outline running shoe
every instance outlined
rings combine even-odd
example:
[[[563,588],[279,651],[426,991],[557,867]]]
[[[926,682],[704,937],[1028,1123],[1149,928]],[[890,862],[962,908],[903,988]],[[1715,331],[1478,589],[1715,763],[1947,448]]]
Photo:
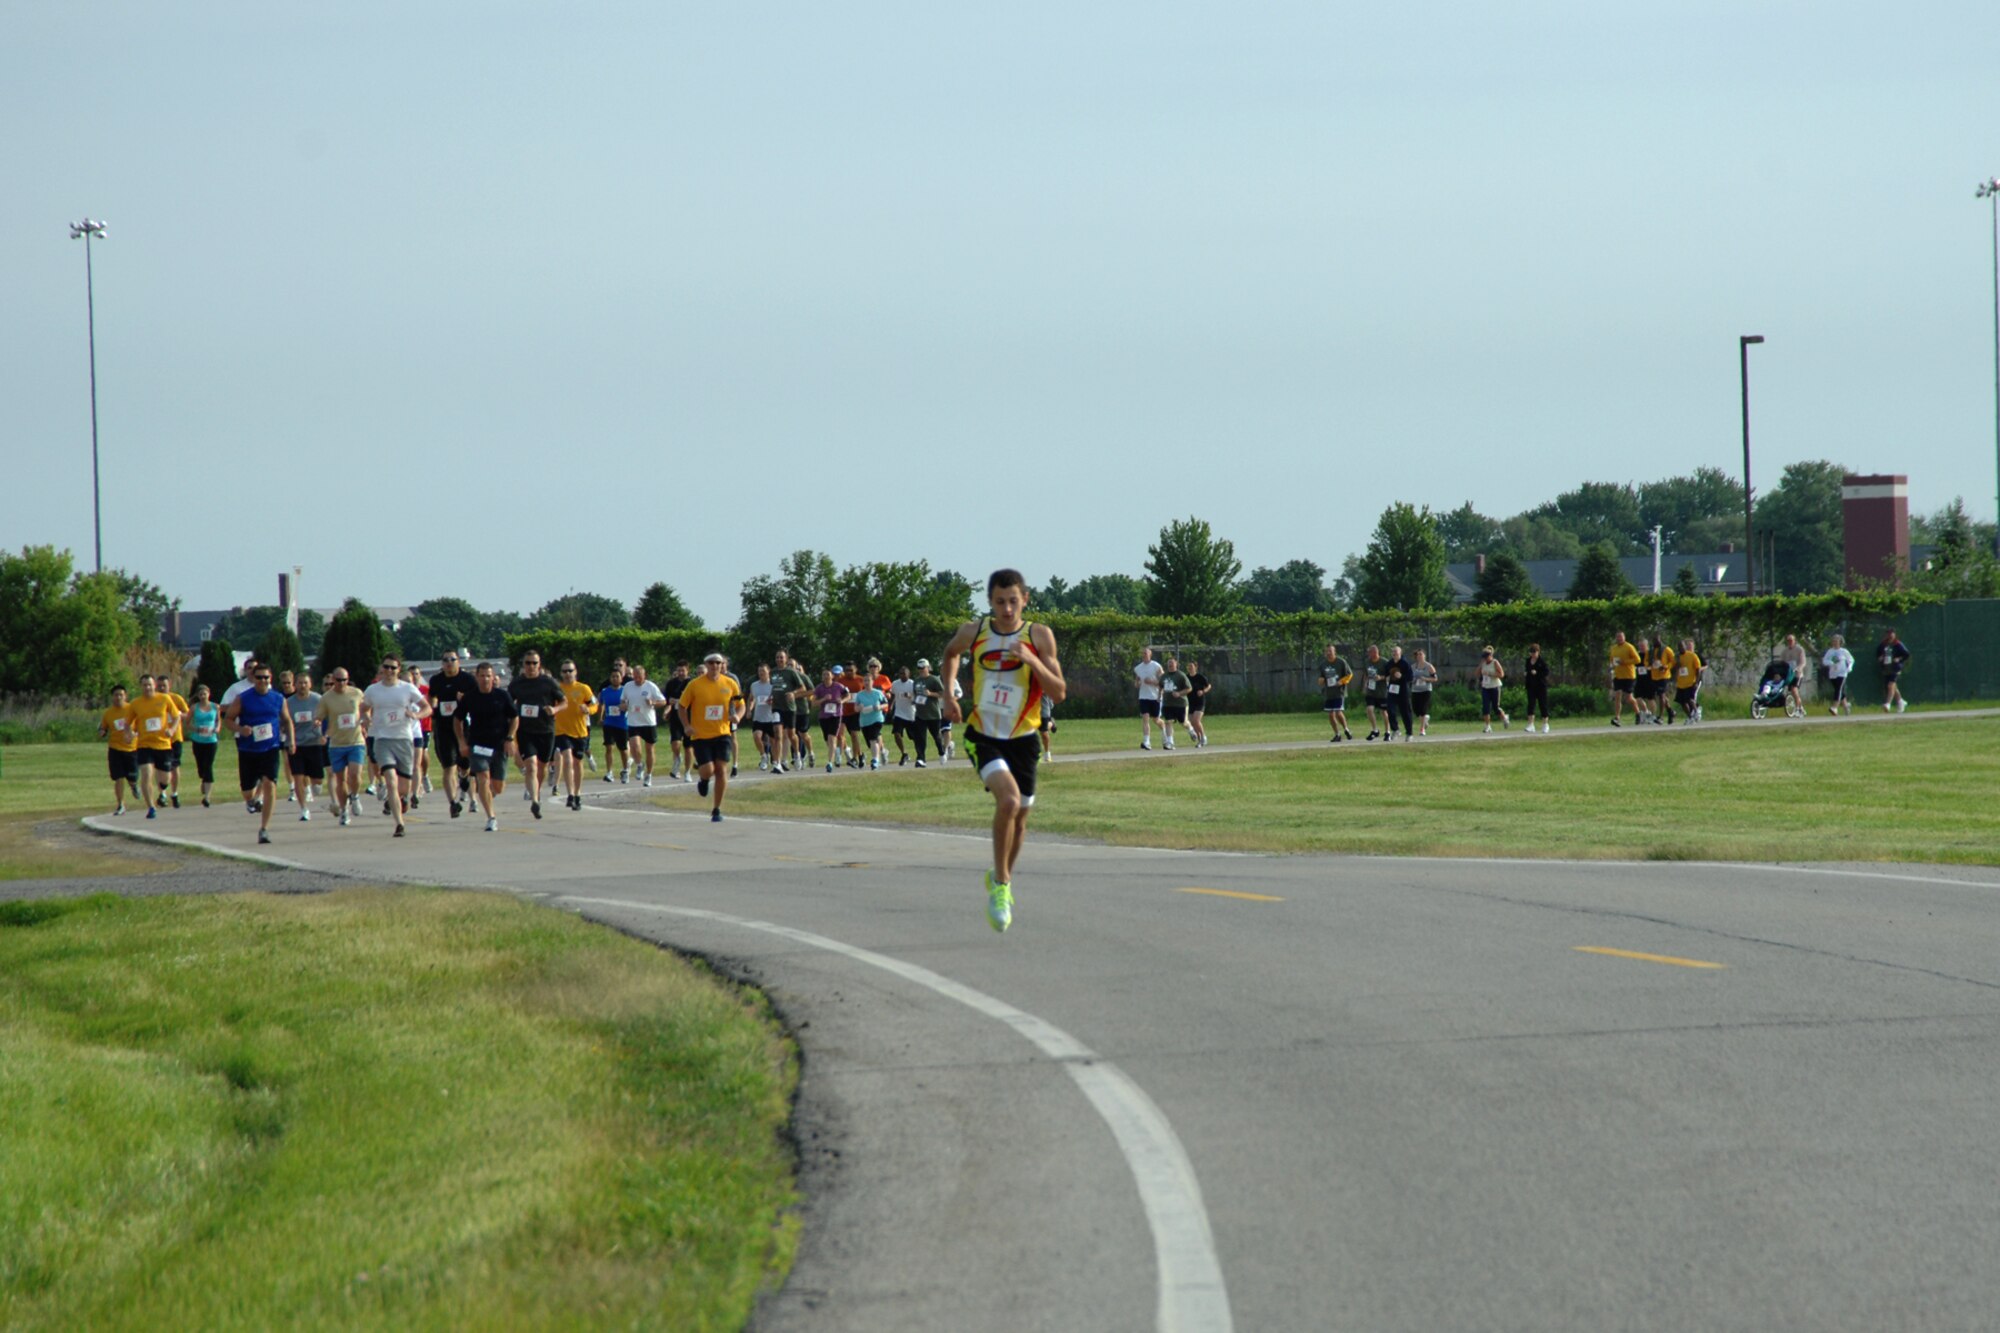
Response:
[[[310,822],[310,808],[300,810],[299,818],[301,822]]]
[[[989,900],[986,912],[989,923],[995,932],[1005,932],[1011,924],[1011,911],[1013,903],[1010,884],[994,882],[991,872],[986,871],[983,878]]]
[[[646,771],[642,776],[640,785],[645,788],[649,788],[652,784],[652,775],[650,771]]]
[[[1142,740],[1140,748],[1146,751],[1150,751],[1152,747],[1149,740]]]
[[[172,808],[177,809],[181,808],[181,802],[177,793],[171,796],[171,800]]]
[[[157,818],[157,811],[154,807],[148,806],[145,817],[149,820],[153,820]]]
[[[497,831],[497,818],[489,817],[486,821],[484,827],[484,832],[491,833]]]
[[[424,794],[430,794],[433,790],[433,785],[431,779],[426,776],[422,781],[421,789]]]
[[[699,779],[697,786],[697,791],[699,796],[706,797],[709,791],[710,783],[708,778],[704,777]]]
[[[1330,737],[1329,743],[1341,743],[1342,737],[1337,733]]]
[[[921,769],[927,767],[926,761],[922,759],[915,760],[915,767]]]
[[[908,766],[910,760],[908,754],[899,755],[898,767]]]
[[[1175,742],[1169,738],[1164,745],[1164,750],[1171,751],[1176,748]]]
[[[398,838],[406,836],[406,826],[398,823],[394,828],[392,836]]]
[[[258,843],[261,845],[266,845],[272,842],[267,830],[260,829],[258,835]]]
[[[876,759],[871,759],[869,765],[870,771],[875,771],[880,769],[880,761]]]
[[[760,759],[758,766],[758,771],[769,771],[770,767],[768,760]]]
[[[201,803],[203,808],[211,808],[211,803],[208,797],[203,797]]]
[[[733,778],[738,775],[738,770],[736,765],[732,763],[729,770],[729,776]]]
[[[540,801],[535,801],[531,803],[531,810],[532,816],[539,821],[543,816]]]
[[[1377,738],[1380,733],[1376,730],[1371,730],[1367,735],[1366,740],[1371,742],[1377,739]]]
[[[114,809],[113,816],[122,816],[125,812],[125,806],[121,803]]]
[[[341,827],[348,827],[350,824],[350,819],[348,813],[343,809],[340,815],[339,823]]]
[[[711,821],[716,823],[723,822],[723,817],[722,813],[718,808],[711,811]]]
[[[413,810],[419,808],[420,802],[420,795],[413,795],[409,798],[408,807]]]
[[[1618,718],[1614,716],[1610,721],[1610,725],[1614,727],[1619,727],[1621,724]]]
[[[1907,698],[1898,698],[1896,710],[1899,713],[1906,711],[1907,707]]]
[[[153,798],[153,804],[158,806],[163,810],[167,808],[167,794],[163,792]]]
[[[615,780],[612,774],[607,772],[602,775],[602,781],[607,784],[612,784]]]

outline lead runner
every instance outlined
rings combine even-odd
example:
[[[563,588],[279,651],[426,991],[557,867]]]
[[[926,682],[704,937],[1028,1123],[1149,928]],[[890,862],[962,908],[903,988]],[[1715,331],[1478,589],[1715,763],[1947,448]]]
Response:
[[[1059,703],[1067,694],[1053,633],[1047,626],[1023,619],[1030,595],[1021,572],[1005,568],[992,573],[988,585],[990,615],[961,625],[943,650],[942,675],[947,685],[955,680],[961,658],[970,653],[973,673],[970,711],[963,717],[980,779],[995,800],[993,830],[994,866],[985,876],[988,921],[996,932],[1008,930],[1012,915],[1011,881],[1035,798],[1037,764],[1040,756],[1039,725],[1043,702]],[[960,706],[947,687],[941,705],[947,720],[960,721]]]

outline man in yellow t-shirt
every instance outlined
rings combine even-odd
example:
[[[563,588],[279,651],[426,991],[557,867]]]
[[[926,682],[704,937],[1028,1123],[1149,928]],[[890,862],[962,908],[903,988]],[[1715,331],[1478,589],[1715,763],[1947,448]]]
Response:
[[[1609,656],[1612,672],[1612,695],[1613,715],[1610,725],[1619,726],[1625,700],[1634,698],[1636,675],[1643,659],[1637,649],[1628,642],[1624,631],[1615,633]],[[1641,715],[1634,699],[1635,720]]]
[[[688,682],[675,707],[689,738],[694,762],[699,768],[698,792],[707,796],[713,783],[712,823],[722,821],[721,806],[727,781],[733,725],[744,713],[744,701],[739,686],[722,672],[726,659],[718,652],[710,652],[703,661],[703,674]]]
[[[578,668],[573,660],[563,659],[558,668],[558,685],[568,705],[555,714],[556,732],[554,751],[559,780],[567,787],[566,808],[580,811],[584,760],[589,751],[589,718],[601,711],[596,692],[590,685],[580,682]]]
[[[126,688],[120,685],[113,690],[110,706],[101,713],[99,731],[108,744],[108,769],[114,790],[115,816],[125,812],[125,790],[128,785],[136,800],[139,792],[136,752],[137,742]]]
[[[1676,660],[1674,681],[1676,689],[1675,702],[1680,706],[1686,722],[1691,724],[1699,720],[1698,691],[1702,680],[1703,664],[1697,653],[1692,639],[1684,639],[1682,649]]]
[[[176,711],[175,725],[170,744],[170,759],[167,771],[168,795],[174,808],[179,809],[178,787],[187,724],[192,711],[187,699],[174,691],[172,678],[162,674],[156,678],[159,691],[171,701]]]
[[[1677,660],[1674,648],[1668,640],[1661,638],[1654,647],[1648,663],[1652,695],[1655,701],[1655,717],[1670,726],[1674,721],[1672,680]]]
[[[156,819],[157,811],[153,804],[155,785],[164,785],[171,761],[172,743],[180,720],[171,695],[161,692],[154,677],[142,674],[140,696],[129,703],[128,710],[135,739],[139,793],[148,819]]]

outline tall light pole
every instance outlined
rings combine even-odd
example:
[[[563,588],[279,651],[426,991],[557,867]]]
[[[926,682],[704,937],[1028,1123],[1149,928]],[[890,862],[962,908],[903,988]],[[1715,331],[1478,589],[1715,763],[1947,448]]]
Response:
[[[1995,553],[2000,556],[2000,178],[1991,178],[1977,185],[1975,197],[1989,200],[1992,205],[1993,227],[1995,337],[1995,421],[1996,443],[1996,534]]]
[[[1748,382],[1747,375],[1747,349],[1751,345],[1765,342],[1763,335],[1741,335],[1739,339],[1745,498],[1746,595],[1755,596],[1756,567],[1752,506]]]
[[[92,241],[107,234],[108,223],[86,218],[80,222],[70,224],[70,239],[84,239],[86,258],[88,334],[89,344],[93,479],[93,506],[95,549],[95,571],[103,572],[101,521],[101,503],[94,345],[94,280],[91,257]]]

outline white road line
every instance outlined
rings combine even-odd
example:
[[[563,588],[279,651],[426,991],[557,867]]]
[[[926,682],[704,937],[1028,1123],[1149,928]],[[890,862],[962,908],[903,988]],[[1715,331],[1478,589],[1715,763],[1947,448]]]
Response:
[[[1809,875],[1860,878],[1993,890],[2000,889],[2000,881],[1956,878],[1939,875],[1915,875],[1831,867],[1770,863],[1693,860],[1689,861],[1480,857],[1409,856],[1349,857],[1344,859],[1365,861],[1386,866],[1400,861],[1433,864],[1486,865],[1505,867],[1550,866],[1581,870],[1604,868],[1673,870],[1702,869],[1756,873],[1765,871]],[[1991,868],[1966,866],[1968,872]]]
[[[1167,1119],[1150,1097],[1118,1067],[1102,1059],[1070,1034],[1003,1001],[923,967],[804,930],[703,909],[667,906],[620,899],[558,895],[553,902],[665,913],[768,933],[835,953],[904,978],[1006,1024],[1066,1070],[1110,1128],[1134,1177],[1154,1240],[1158,1281],[1156,1327],[1166,1333],[1227,1333],[1233,1326],[1226,1290],[1200,1188],[1190,1161]]]

